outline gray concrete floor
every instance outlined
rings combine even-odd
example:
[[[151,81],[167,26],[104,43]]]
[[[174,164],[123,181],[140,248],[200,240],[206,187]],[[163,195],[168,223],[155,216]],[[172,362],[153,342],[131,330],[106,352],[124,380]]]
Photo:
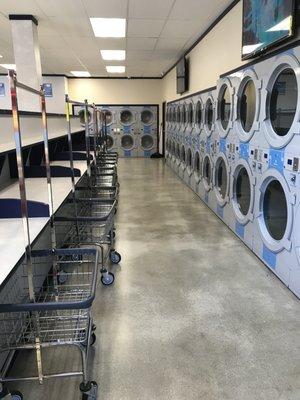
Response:
[[[90,364],[92,377],[99,383],[101,400],[300,400],[300,331],[299,302],[293,295],[188,188],[184,186],[161,160],[126,160],[119,162],[121,190],[117,227],[117,248],[123,255],[121,266],[116,269],[116,284],[109,288],[99,287],[94,307],[95,321],[97,325],[97,339]],[[16,386],[23,391],[26,400],[69,400],[79,399],[77,379],[48,381],[41,387],[31,382]],[[78,358],[68,349],[66,353],[60,349],[45,355],[46,366],[57,370],[78,365]],[[18,358],[17,368],[22,370],[25,361],[34,362],[33,354]]]

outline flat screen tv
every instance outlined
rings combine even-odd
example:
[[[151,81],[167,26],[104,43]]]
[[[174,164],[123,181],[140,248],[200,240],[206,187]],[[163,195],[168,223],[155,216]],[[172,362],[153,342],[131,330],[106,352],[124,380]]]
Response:
[[[243,28],[242,51],[242,60],[252,58],[294,35],[295,27],[295,0],[243,0]]]
[[[182,94],[188,90],[189,78],[188,64],[188,60],[184,57],[178,63],[176,68],[177,80],[177,94]]]

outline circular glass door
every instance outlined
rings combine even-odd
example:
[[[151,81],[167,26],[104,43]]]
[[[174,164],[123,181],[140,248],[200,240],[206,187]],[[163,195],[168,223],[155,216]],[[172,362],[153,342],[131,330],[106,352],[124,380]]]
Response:
[[[154,142],[153,137],[150,135],[143,135],[141,141],[141,147],[145,150],[149,150],[153,148]]]
[[[294,70],[291,68],[285,68],[278,76],[273,86],[269,100],[269,116],[273,130],[279,136],[286,136],[290,130],[295,118],[298,98],[298,89],[296,76]]]
[[[189,168],[190,170],[192,167],[192,153],[190,147],[187,152],[187,165]]]
[[[106,142],[107,148],[110,149],[112,148],[114,144],[114,141],[112,137],[113,136],[107,135]]]
[[[256,91],[254,83],[252,79],[249,79],[244,86],[238,101],[238,112],[243,131],[246,133],[250,132],[253,126],[254,121],[256,112]]]
[[[123,110],[122,112],[121,110],[120,117],[121,123],[124,125],[130,125],[133,121],[133,115],[131,111],[129,110]]]
[[[282,240],[285,234],[287,226],[288,210],[287,206],[287,202],[284,190],[281,184],[278,180],[274,179],[269,182],[265,190],[263,201],[263,214],[264,222],[268,232],[273,240],[279,241]]]
[[[148,110],[143,110],[141,114],[141,120],[144,125],[148,125],[152,124],[154,119],[154,115],[153,115],[152,111]]]
[[[215,188],[217,199],[223,206],[228,194],[228,183],[229,185],[228,176],[228,171],[227,166],[223,157],[219,157],[216,163],[215,170]]]
[[[185,148],[182,144],[181,151],[181,160],[184,164],[186,161],[186,155]]]
[[[207,191],[211,189],[212,181],[212,166],[210,158],[208,155],[206,155],[203,161],[203,174],[205,190]]]
[[[238,165],[235,170],[233,176],[233,208],[236,216],[240,223],[244,224],[249,221],[249,215],[251,211],[251,207],[253,195],[253,185],[251,184],[250,171],[248,166],[245,161],[245,165],[243,164]]]
[[[202,112],[201,103],[202,102],[198,101],[196,107],[196,121],[195,121],[198,128],[200,128],[202,123]]]
[[[82,110],[79,110],[78,114],[81,126],[85,126],[85,109],[80,109]],[[87,120],[88,124],[90,123],[92,118],[91,114],[89,110],[87,110]]]
[[[105,120],[107,126],[111,125],[113,117],[112,112],[108,110],[105,110],[104,113],[105,117],[104,121]]]
[[[198,180],[200,179],[201,171],[200,160],[200,156],[198,151],[196,151],[194,158],[194,171],[195,175]]]
[[[193,125],[194,119],[194,115],[193,104],[191,103],[189,103],[188,108],[188,123],[189,125]]]
[[[209,97],[206,103],[205,112],[205,124],[208,132],[211,133],[212,128],[213,124],[213,104],[211,99]]]
[[[221,125],[224,131],[226,131],[229,125],[230,120],[231,116],[231,107],[232,107],[229,87],[226,84],[221,87],[219,98],[218,101],[218,114],[219,112],[218,118],[220,119]]]
[[[134,144],[134,140],[132,136],[130,135],[123,135],[121,139],[121,145],[124,150],[131,150],[133,148]]]

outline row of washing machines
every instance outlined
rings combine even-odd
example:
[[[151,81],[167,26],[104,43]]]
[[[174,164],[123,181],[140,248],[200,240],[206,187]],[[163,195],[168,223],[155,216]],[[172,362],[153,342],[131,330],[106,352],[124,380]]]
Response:
[[[166,161],[175,172],[242,240],[296,295],[300,297],[300,100],[300,48],[298,47],[221,78],[214,89],[168,104],[167,113]]]
[[[149,157],[157,151],[158,131],[158,105],[153,105],[127,106],[113,105],[105,106],[99,105],[100,109],[106,113],[106,130],[108,151],[117,152],[120,157]],[[82,116],[84,122],[84,111],[75,107],[74,110],[75,115]]]

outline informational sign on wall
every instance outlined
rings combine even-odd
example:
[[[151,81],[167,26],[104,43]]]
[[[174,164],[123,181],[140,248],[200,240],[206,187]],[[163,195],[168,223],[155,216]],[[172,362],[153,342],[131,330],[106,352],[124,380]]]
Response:
[[[52,84],[50,83],[44,83],[43,86],[45,97],[53,97],[53,93]]]
[[[0,83],[0,96],[3,97],[5,96],[5,84],[4,83]]]

